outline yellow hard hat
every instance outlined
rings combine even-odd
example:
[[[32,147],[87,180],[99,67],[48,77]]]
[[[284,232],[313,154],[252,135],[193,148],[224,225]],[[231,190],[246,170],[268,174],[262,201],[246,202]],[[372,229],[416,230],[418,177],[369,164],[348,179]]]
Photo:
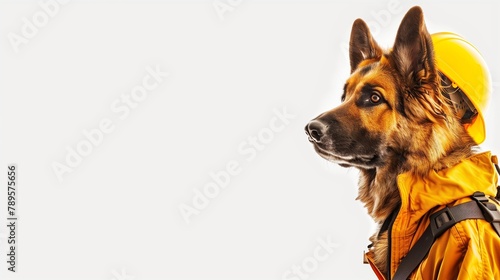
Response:
[[[475,47],[460,36],[456,34],[448,32],[434,33],[431,37],[434,45],[435,57],[438,69],[451,83],[452,92],[448,91],[456,112],[469,134],[478,145],[485,140],[486,133],[483,113],[487,106],[491,89],[491,77],[487,65],[479,52]]]

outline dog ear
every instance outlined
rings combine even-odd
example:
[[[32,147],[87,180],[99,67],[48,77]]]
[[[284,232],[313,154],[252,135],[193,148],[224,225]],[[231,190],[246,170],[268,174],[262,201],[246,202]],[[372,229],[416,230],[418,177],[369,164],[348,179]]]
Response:
[[[349,50],[351,70],[351,74],[357,68],[361,61],[372,58],[380,58],[382,55],[382,50],[373,38],[366,23],[362,19],[357,19],[353,24],[350,39]]]
[[[434,57],[433,43],[425,24],[422,9],[417,6],[410,9],[404,17],[399,27],[397,34],[396,39],[391,55],[393,58],[394,63],[402,78],[405,82],[400,90],[407,97],[412,97],[420,106],[414,108],[424,108],[416,110],[411,106],[399,105],[405,115],[412,115],[413,118],[429,120],[434,123],[444,121],[449,125],[452,121],[452,112],[439,89],[440,80]],[[399,100],[405,102],[404,97]]]
[[[403,19],[399,27],[393,49],[393,53],[397,67],[403,78],[414,84],[433,83],[437,80],[437,73],[435,68],[433,47],[431,38],[425,24],[422,9],[418,5],[409,10]]]

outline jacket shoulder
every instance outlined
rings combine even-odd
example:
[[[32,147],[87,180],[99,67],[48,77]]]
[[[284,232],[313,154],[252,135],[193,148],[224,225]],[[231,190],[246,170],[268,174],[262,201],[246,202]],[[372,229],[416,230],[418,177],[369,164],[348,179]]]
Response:
[[[431,248],[427,258],[421,264],[414,275],[414,279],[458,279],[462,280],[471,279],[500,279],[500,237],[495,231],[490,223],[485,220],[479,219],[469,219],[457,223],[437,239]]]

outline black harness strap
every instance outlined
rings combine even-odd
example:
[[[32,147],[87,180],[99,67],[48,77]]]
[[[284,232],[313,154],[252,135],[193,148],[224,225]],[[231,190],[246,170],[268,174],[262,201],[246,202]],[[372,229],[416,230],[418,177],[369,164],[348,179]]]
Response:
[[[390,227],[394,221],[399,211],[400,205],[400,203],[397,204],[397,205],[391,213],[385,220],[382,225],[377,236],[379,239],[383,233],[389,230]]]
[[[496,208],[495,204],[488,202],[488,199],[483,192],[475,192],[472,197],[473,201],[468,202],[451,207],[447,207],[431,215],[430,220],[430,224],[416,243],[410,250],[406,256],[404,257],[395,274],[392,280],[406,280],[427,255],[435,240],[447,230],[457,223],[467,219],[482,219],[486,220],[492,224],[496,232],[500,235],[500,213]]]
[[[494,164],[496,170],[499,175],[500,175],[500,168],[498,164],[498,160],[497,156],[492,156],[492,160]],[[497,194],[495,198],[498,199],[500,199],[500,184],[497,188]]]

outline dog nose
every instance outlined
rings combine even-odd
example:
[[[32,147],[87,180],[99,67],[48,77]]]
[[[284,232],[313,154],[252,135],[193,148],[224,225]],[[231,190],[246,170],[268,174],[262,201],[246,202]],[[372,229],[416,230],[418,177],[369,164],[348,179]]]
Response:
[[[323,138],[324,132],[326,130],[326,126],[321,122],[317,120],[313,120],[307,124],[305,128],[306,133],[309,137],[309,140],[317,143],[321,143],[321,139]]]

